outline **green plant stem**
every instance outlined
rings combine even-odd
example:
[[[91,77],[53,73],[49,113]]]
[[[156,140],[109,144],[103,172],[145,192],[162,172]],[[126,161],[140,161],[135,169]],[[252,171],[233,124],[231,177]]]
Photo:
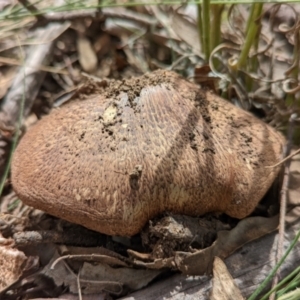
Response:
[[[210,46],[210,0],[203,0],[202,10],[203,30],[203,49],[205,57],[206,62],[210,61],[209,60],[210,55],[211,51]]]
[[[222,4],[212,4],[210,5],[211,9],[212,20],[211,25],[211,34],[210,32],[211,38],[211,44],[210,49],[212,50],[220,44],[221,40],[221,29],[222,13],[224,9],[224,5]]]
[[[272,293],[279,290],[282,286],[286,285],[292,278],[300,272],[300,267],[298,267],[291,273],[286,277],[271,290],[260,299],[263,300],[267,300]]]
[[[293,290],[298,287],[299,287],[299,278],[300,280],[299,276],[300,274],[296,274],[298,275],[294,277],[282,290],[278,291],[277,296],[278,297],[282,296],[287,293]]]
[[[254,56],[250,58],[249,63],[249,67],[248,69],[250,73],[252,73],[257,74],[258,66],[259,65],[258,58],[257,56]],[[253,83],[253,79],[249,76],[247,76],[246,79],[246,88],[248,92],[250,92],[252,91]],[[253,47],[255,51],[256,52],[257,52],[259,43],[259,37],[261,29],[261,24],[259,24],[259,27],[257,33],[257,38],[254,40]]]
[[[244,67],[245,67],[247,60],[251,47],[254,43],[255,39],[257,39],[258,38],[257,33],[258,35],[259,24],[256,23],[256,21],[259,17],[261,14],[263,6],[263,3],[256,3],[252,4],[250,15],[248,20],[247,29],[248,29],[246,39],[243,47],[237,64],[237,68],[240,69]]]
[[[201,48],[203,48],[203,43],[204,45],[203,38],[203,28],[202,11],[202,5],[200,4],[197,5],[198,19],[197,21],[198,25],[198,30],[200,45]]]
[[[277,271],[283,263],[287,257],[298,241],[298,240],[300,236],[300,229],[297,234],[293,240],[289,247],[283,256],[278,263],[273,269],[269,275],[266,278],[255,291],[248,299],[249,300],[255,300],[266,286],[271,279],[273,278]]]
[[[275,299],[282,300],[299,300],[300,296],[300,290],[298,289],[295,290],[290,292]]]
[[[211,35],[210,47],[210,51],[211,51],[221,43],[221,30],[222,14],[225,6],[222,4],[212,4],[210,5],[211,9],[211,17],[212,15],[211,22],[211,31],[210,35]],[[219,60],[215,58],[213,58],[213,64],[217,70],[220,64]]]
[[[246,26],[245,31],[245,33],[248,33],[250,28],[251,22],[252,24],[254,19],[255,20],[254,12],[255,13],[254,5],[252,4],[249,16],[248,17]]]

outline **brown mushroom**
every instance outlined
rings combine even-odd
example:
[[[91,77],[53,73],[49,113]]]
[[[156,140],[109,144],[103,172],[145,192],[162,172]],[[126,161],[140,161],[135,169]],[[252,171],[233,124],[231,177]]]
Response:
[[[29,130],[21,140],[14,155],[12,166],[12,181],[15,191],[25,203],[53,215],[109,235],[133,235],[139,232],[148,220],[166,211],[181,214],[194,216],[212,212],[221,212],[237,218],[243,218],[250,214],[269,188],[278,173],[279,168],[264,168],[280,161],[284,139],[282,135],[249,113],[238,108],[209,91],[188,82],[175,73],[166,71],[157,71],[137,78],[109,83],[107,87],[91,83],[79,92],[73,101],[45,117]]]

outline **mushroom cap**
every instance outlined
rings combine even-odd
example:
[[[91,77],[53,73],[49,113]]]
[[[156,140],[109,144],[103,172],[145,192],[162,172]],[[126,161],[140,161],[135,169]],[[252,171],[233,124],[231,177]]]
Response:
[[[283,136],[272,128],[249,113],[238,108],[207,90],[185,80],[175,73],[161,70],[137,78],[109,83],[106,88],[92,81],[79,91],[72,101],[48,115],[31,127],[21,140],[14,154],[12,165],[12,184],[20,199],[29,205],[66,220],[109,235],[131,236],[139,232],[150,219],[166,211],[181,214],[195,216],[211,212],[221,212],[236,218],[243,218],[250,214],[267,191],[278,173],[280,168],[264,168],[280,161],[284,140]]]

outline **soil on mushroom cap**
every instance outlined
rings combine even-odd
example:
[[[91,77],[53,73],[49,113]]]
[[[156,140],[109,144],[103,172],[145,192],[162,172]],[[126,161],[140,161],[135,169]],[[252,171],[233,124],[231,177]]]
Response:
[[[129,79],[125,79],[121,81],[115,80],[106,80],[100,81],[88,80],[85,84],[80,87],[72,98],[79,98],[83,100],[95,95],[99,94],[103,94],[107,98],[116,98],[123,92],[128,95],[128,99],[132,104],[136,97],[139,97],[142,90],[145,86],[154,86],[162,84],[174,84],[174,78],[172,78],[162,71],[162,72],[149,73],[144,75],[143,77],[134,77]]]

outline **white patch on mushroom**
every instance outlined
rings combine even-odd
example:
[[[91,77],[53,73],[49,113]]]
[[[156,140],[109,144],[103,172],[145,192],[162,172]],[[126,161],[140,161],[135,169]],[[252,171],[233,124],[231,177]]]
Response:
[[[118,192],[119,191],[115,190],[112,196],[113,200],[111,204],[111,212],[114,213],[115,213],[117,205],[118,199]]]
[[[103,115],[103,121],[104,125],[109,125],[114,119],[117,115],[117,107],[115,105],[111,105],[107,107]]]
[[[90,188],[83,188],[82,190],[82,194],[84,198],[88,197],[91,191]]]
[[[246,157],[245,162],[246,160],[246,165],[249,170],[252,170],[252,167],[248,159]]]

